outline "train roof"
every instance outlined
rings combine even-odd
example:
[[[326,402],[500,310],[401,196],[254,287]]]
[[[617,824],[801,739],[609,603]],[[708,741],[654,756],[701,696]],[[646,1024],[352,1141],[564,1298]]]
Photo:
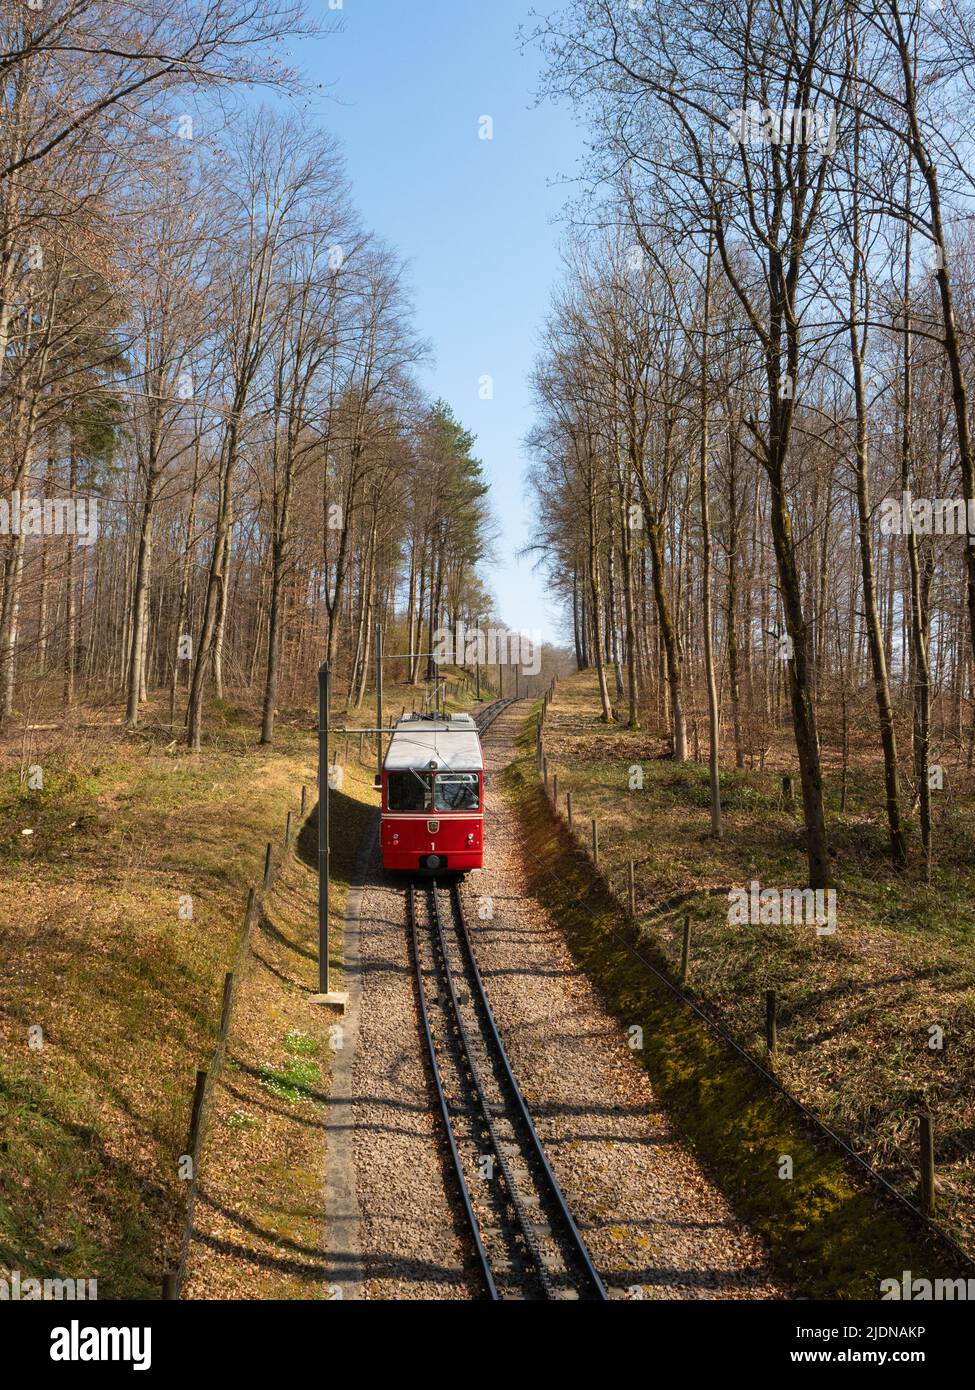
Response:
[[[479,771],[483,769],[483,756],[475,722],[470,715],[463,714],[434,719],[422,716],[405,716],[398,721],[383,764],[386,771],[428,768],[430,761],[436,762],[438,771]]]

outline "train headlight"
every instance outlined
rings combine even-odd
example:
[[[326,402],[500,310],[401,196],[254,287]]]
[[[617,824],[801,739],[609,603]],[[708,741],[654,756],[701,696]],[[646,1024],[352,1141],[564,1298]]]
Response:
[[[469,845],[473,845],[475,840],[475,836],[474,832],[470,832],[467,836],[467,842]]]

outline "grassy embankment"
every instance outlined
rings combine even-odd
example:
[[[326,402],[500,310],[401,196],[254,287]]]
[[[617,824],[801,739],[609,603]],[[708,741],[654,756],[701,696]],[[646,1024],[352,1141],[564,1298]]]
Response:
[[[676,970],[684,912],[693,917],[692,990],[743,1044],[762,1050],[765,988],[777,988],[781,1011],[777,1070],[782,1080],[913,1196],[917,1114],[923,1101],[932,1103],[938,1135],[939,1216],[960,1240],[971,1237],[972,1015],[975,979],[966,951],[974,916],[965,894],[974,872],[965,852],[972,805],[958,797],[942,813],[938,832],[943,854],[930,889],[917,872],[898,876],[884,864],[882,829],[865,810],[877,806],[875,766],[852,768],[846,814],[831,806],[839,917],[837,935],[818,937],[806,927],[728,926],[726,888],[758,879],[763,886],[800,886],[804,880],[799,815],[782,805],[778,769],[722,773],[726,839],[710,841],[707,767],[678,766],[661,757],[660,739],[599,725],[594,677],[581,675],[560,683],[545,732],[550,772],[558,771],[560,806],[572,790],[577,834],[587,834],[591,814],[599,819],[602,867],[621,890],[628,858],[637,861],[639,932],[630,931],[566,832],[541,806],[529,735],[508,781],[539,869],[537,890],[563,923],[579,962],[594,975],[622,1021],[645,1023],[645,1062],[663,1099],[737,1207],[771,1242],[780,1269],[809,1296],[876,1297],[878,1278],[933,1266],[922,1242],[867,1193],[842,1162],[813,1144],[791,1116],[640,964],[639,954]],[[793,1155],[795,1178],[778,1179],[778,1155]],[[931,1023],[946,1030],[943,1051],[928,1048]],[[632,767],[642,768],[643,789],[629,788]]]
[[[256,712],[223,705],[209,715],[210,734],[200,756],[191,756],[149,708],[140,733],[124,734],[118,708],[76,713],[70,725],[36,733],[27,755],[19,734],[4,749],[0,772],[0,870],[4,886],[0,919],[0,1266],[26,1275],[97,1278],[100,1297],[158,1297],[161,1275],[177,1258],[185,1195],[176,1164],[185,1147],[195,1070],[208,1064],[216,1040],[224,973],[234,962],[248,886],[259,880],[266,841],[280,841],[288,808],[297,811],[302,782],[314,803],[314,717],[296,714],[280,721],[273,750],[258,748]],[[374,796],[367,771],[350,778],[331,821],[335,884],[334,923],[341,922],[345,885]],[[282,929],[307,954],[307,928],[314,923],[313,870],[294,859],[284,868],[274,905]],[[306,1047],[283,1018],[257,1062],[266,1094],[289,1087],[280,1077]],[[43,789],[27,790],[24,762],[43,767]],[[389,714],[413,697],[391,687]]]
[[[195,1071],[209,1063],[216,1038],[224,973],[234,962],[248,886],[260,880],[265,841],[280,842],[287,810],[297,811],[302,782],[313,807],[316,746],[313,715],[297,712],[280,721],[273,750],[259,748],[256,712],[224,705],[210,714],[204,752],[192,757],[148,709],[143,730],[125,735],[114,708],[78,713],[75,724],[39,734],[27,760],[43,767],[43,790],[27,790],[20,738],[4,749],[0,785],[0,866],[5,888],[0,927],[0,1266],[36,1276],[97,1278],[100,1297],[157,1297],[162,1273],[177,1259],[185,1193],[176,1165],[185,1145]],[[314,824],[307,825],[278,877],[269,911],[253,942],[266,967],[244,983],[234,1018],[252,1020],[237,1077],[303,1123],[309,1094],[327,1083],[327,1058],[316,1038],[302,994],[315,974]],[[256,1181],[247,1165],[228,1177],[224,1199],[238,1180],[241,1222],[258,1224],[257,1243],[273,1238],[275,1221],[262,1215],[287,1188],[287,1161],[268,1184],[281,1132],[254,1126],[240,1104],[226,1112],[228,1150],[253,1151]],[[340,922],[355,852],[375,801],[368,764],[336,794],[333,818],[333,962],[340,985]],[[280,1260],[270,1262],[253,1288],[273,1296],[299,1296],[307,1280]],[[391,686],[386,711],[396,713],[413,695]],[[306,1171],[309,1155],[295,1152],[295,1172]],[[31,1028],[43,1029],[42,1047],[31,1048]]]
[[[249,883],[259,876],[264,842],[278,834],[312,768],[310,735],[285,727],[274,751],[258,750],[256,730],[225,706],[202,755],[194,758],[156,727],[127,737],[116,725],[50,733],[32,756],[45,772],[43,790],[28,791],[11,756],[0,783],[0,857],[5,887],[0,942],[4,994],[0,1022],[0,1263],[25,1273],[98,1278],[99,1297],[157,1297],[162,1268],[172,1259],[183,1204],[176,1162],[185,1145],[195,1069],[206,1063],[215,1039],[223,974],[232,961]],[[43,1047],[31,1050],[28,1029],[43,1028]]]

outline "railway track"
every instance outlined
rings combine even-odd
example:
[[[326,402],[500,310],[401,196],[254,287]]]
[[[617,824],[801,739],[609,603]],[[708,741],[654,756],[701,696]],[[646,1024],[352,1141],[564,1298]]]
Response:
[[[479,712],[479,716],[476,721],[479,736],[483,736],[500,714],[512,704],[516,702],[516,697],[508,697],[489,704]]]
[[[457,883],[443,884],[434,879],[408,885],[408,919],[417,980],[421,1025],[454,1171],[486,1296],[492,1299],[606,1299],[606,1293],[549,1164],[501,1040],[475,958]]]
[[[407,888],[408,922],[416,974],[421,1026],[451,1160],[485,1295],[492,1300],[563,1299],[606,1300],[607,1294],[552,1171],[506,1053],[480,976],[457,882],[413,881]],[[481,734],[512,701],[506,699],[486,708],[478,725]]]

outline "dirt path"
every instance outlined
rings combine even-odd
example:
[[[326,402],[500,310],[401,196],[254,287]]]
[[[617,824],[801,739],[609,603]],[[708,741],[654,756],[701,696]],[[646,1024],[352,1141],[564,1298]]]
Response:
[[[486,869],[468,877],[462,890],[482,972],[507,1047],[554,1169],[613,1298],[782,1298],[761,1246],[734,1218],[727,1204],[676,1138],[618,1025],[603,1011],[586,978],[577,971],[555,923],[526,891],[527,871],[512,815],[505,807],[496,776],[511,760],[525,705],[502,714],[484,738],[489,779]],[[361,1213],[360,1237],[367,1298],[468,1298],[474,1296],[461,1227],[445,1196],[443,1149],[422,1063],[402,886],[384,874],[376,858],[363,896],[359,942],[363,1008],[354,1064],[356,1185]]]

